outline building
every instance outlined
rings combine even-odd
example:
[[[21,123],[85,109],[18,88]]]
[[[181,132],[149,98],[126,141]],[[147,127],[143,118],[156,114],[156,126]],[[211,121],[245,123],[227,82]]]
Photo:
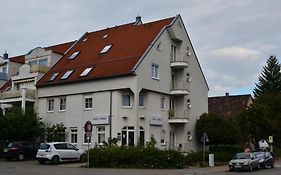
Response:
[[[221,116],[228,117],[234,116],[234,115],[239,113],[241,110],[245,109],[253,103],[253,99],[251,95],[252,94],[238,95],[229,95],[229,93],[226,93],[225,96],[221,96],[209,97],[208,100],[208,104],[209,112],[212,113],[217,114]]]
[[[37,100],[36,86],[35,85],[40,78],[64,55],[64,52],[75,42],[69,42],[65,43],[43,48],[42,47],[38,47],[31,50],[26,54],[10,58],[4,54],[4,59],[0,60],[0,70],[2,69],[1,75],[5,75],[5,79],[2,80],[3,84],[0,89],[0,103],[1,107],[5,109],[14,106],[20,106],[24,111],[27,105],[33,107]]]
[[[86,121],[91,121],[93,128],[92,137],[90,142],[91,147],[102,145],[109,138],[118,138],[118,145],[128,146],[145,143],[154,137],[157,143],[157,147],[163,149],[180,149],[184,151],[195,150],[199,149],[195,136],[195,124],[201,114],[208,112],[208,86],[195,53],[181,16],[177,16],[148,23],[142,23],[141,17],[137,17],[135,22],[86,33],[76,41],[47,48],[35,48],[25,55],[20,56],[21,62],[18,74],[14,75],[1,89],[1,106],[6,105],[14,106],[19,104],[23,109],[28,105],[33,105],[45,123],[49,126],[55,124],[62,123],[67,127],[65,140],[75,144],[79,147],[87,147],[87,139],[83,128]],[[46,69],[43,65],[48,65]]]

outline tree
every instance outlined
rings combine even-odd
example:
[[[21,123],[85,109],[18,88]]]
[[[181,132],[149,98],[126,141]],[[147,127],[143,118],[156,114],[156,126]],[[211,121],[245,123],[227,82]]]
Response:
[[[6,112],[5,116],[3,117],[4,119],[5,131],[5,135],[1,135],[1,136],[0,140],[4,139],[5,140],[11,140],[15,141],[24,140],[35,140],[39,138],[43,130],[44,125],[43,124],[40,119],[37,115],[32,107],[28,107],[24,112],[21,108],[15,107],[10,109],[10,111]]]
[[[202,139],[201,138],[204,132],[206,132],[208,136],[210,143],[211,144],[215,145],[224,144],[235,144],[239,142],[240,135],[238,127],[235,122],[231,119],[222,117],[212,113],[204,113],[206,114],[202,114],[196,124],[196,134],[198,139]]]
[[[60,124],[52,125],[51,127],[47,127],[46,131],[47,137],[47,141],[50,142],[61,141],[65,141],[65,132],[66,128],[63,123],[58,123]]]
[[[256,86],[253,91],[255,97],[259,97],[264,94],[269,93],[277,93],[281,92],[281,79],[280,64],[276,58],[276,56],[273,56],[273,55],[269,57],[267,61],[267,65],[263,67],[263,69],[261,74],[259,77],[259,82],[255,84]]]

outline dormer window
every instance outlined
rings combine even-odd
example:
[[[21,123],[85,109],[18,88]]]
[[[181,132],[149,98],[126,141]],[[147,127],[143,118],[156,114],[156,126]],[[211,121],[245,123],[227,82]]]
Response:
[[[89,73],[93,68],[94,67],[89,67],[91,68],[86,68],[80,75],[80,77],[87,76]]]
[[[100,52],[100,54],[107,53],[108,51],[112,46],[113,45],[106,45]]]
[[[54,73],[49,79],[49,81],[53,81],[59,74],[60,73]]]
[[[75,52],[67,59],[71,60],[75,58],[80,52],[81,51],[77,51]]]
[[[70,70],[66,72],[61,78],[63,81],[63,79],[67,79],[71,74],[73,71],[74,70]]]

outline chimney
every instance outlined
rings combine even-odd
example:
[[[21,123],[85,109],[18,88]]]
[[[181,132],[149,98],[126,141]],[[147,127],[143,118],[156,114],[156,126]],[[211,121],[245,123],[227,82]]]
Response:
[[[229,93],[225,93],[225,96],[228,97],[229,95]]]
[[[141,25],[142,24],[141,17],[142,16],[138,16],[137,15],[136,20],[134,25]]]
[[[6,50],[5,53],[3,55],[3,59],[6,60],[8,59],[8,54]]]

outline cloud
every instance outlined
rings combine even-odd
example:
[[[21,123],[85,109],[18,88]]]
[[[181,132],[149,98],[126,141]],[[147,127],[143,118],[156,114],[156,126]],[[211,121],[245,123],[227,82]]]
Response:
[[[221,57],[225,58],[230,57],[239,60],[247,58],[248,59],[254,60],[258,60],[260,55],[260,52],[256,50],[250,49],[244,47],[238,46],[234,46],[230,47],[226,47],[217,49],[211,52],[212,54],[212,55]]]

